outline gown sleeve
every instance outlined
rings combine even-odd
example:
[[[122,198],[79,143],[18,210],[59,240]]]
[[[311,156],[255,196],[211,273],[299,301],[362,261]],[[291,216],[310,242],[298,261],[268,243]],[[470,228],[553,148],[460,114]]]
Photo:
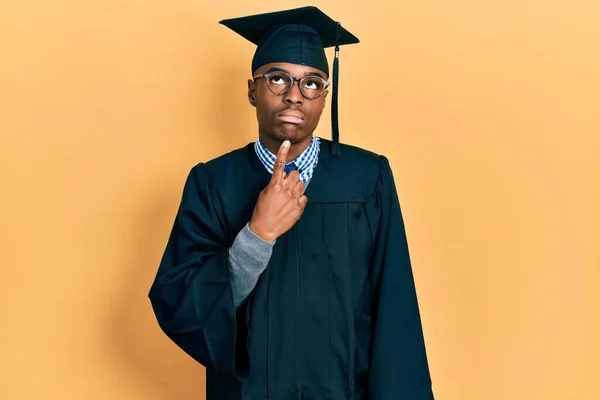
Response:
[[[412,271],[405,229],[392,172],[387,159],[381,155],[380,172],[372,198],[367,202],[366,208],[373,237],[373,255],[370,280],[371,284],[373,335],[370,358],[368,390],[370,400],[433,400],[433,394],[415,286]]]
[[[215,371],[234,373],[239,380],[246,380],[250,373],[247,343],[248,327],[247,302],[235,310],[230,281],[229,248],[222,210],[219,202],[210,189],[209,180],[203,164],[197,164],[187,177],[180,206],[154,281],[149,292],[149,297],[159,325],[166,335],[183,350],[202,365]]]

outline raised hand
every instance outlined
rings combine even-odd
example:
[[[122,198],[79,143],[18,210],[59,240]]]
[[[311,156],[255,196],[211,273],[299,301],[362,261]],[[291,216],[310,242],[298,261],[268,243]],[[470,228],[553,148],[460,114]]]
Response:
[[[250,230],[265,241],[272,242],[292,228],[302,215],[308,200],[303,194],[304,190],[304,184],[298,181],[299,173],[295,170],[286,175],[284,170],[288,153],[290,148],[290,142],[286,140],[281,145],[277,155],[271,180],[259,196],[252,215],[249,225]]]

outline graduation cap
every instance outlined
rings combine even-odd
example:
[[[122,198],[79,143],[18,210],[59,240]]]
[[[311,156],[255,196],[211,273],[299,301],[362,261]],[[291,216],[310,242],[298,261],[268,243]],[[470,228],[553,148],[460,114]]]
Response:
[[[339,46],[360,42],[355,36],[343,28],[340,23],[335,21],[314,6],[305,7],[223,20],[219,22],[258,46],[252,61],[253,74],[259,67],[269,63],[282,62],[304,65],[319,69],[329,75],[329,66],[324,49],[335,46],[333,67],[332,112],[332,137],[333,143],[332,152],[335,156],[339,155],[338,96],[339,54]]]

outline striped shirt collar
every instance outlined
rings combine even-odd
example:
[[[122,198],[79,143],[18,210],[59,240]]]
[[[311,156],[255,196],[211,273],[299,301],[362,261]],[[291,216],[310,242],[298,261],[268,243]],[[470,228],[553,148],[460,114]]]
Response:
[[[318,162],[320,147],[320,139],[314,135],[311,142],[305,151],[293,160],[287,163],[287,165],[294,163],[300,174],[299,180],[304,183],[307,183],[311,179]],[[258,137],[255,143],[255,150],[258,157],[269,173],[273,174],[274,164],[277,156],[269,151],[260,140]]]

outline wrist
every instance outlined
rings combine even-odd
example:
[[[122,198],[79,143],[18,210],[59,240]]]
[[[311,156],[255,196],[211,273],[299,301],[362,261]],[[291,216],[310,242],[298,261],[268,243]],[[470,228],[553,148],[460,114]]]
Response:
[[[276,235],[267,233],[260,229],[260,226],[257,227],[255,223],[251,220],[248,225],[249,230],[255,235],[267,242],[272,243],[276,241],[277,237]]]

